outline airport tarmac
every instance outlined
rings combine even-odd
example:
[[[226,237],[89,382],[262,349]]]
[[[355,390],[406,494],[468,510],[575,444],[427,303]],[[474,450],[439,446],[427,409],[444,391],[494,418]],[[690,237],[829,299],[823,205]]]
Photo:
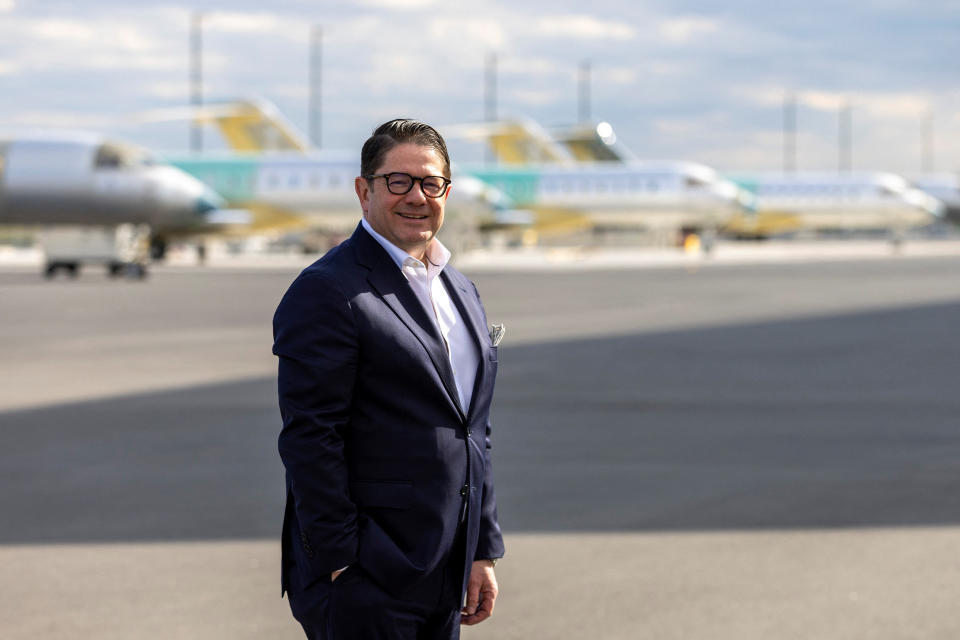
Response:
[[[502,593],[493,619],[463,633],[465,638],[935,639],[960,637],[960,433],[956,387],[960,349],[960,258],[955,255],[885,256],[576,269],[512,269],[505,263],[468,270],[484,297],[490,321],[505,323],[494,414],[497,490],[508,555],[497,567]],[[0,269],[0,476],[5,490],[0,494],[0,636],[6,639],[302,638],[279,594],[279,531],[283,494],[269,317],[296,269],[275,265],[270,268],[160,268],[145,283],[113,281],[93,272],[75,281],[43,281],[33,270]]]

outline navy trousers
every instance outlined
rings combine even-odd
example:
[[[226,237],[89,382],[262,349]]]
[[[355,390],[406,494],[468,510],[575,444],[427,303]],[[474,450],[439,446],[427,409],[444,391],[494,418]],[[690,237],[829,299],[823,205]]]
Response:
[[[399,597],[387,592],[359,565],[352,565],[331,583],[328,579],[321,579],[303,589],[292,588],[288,593],[289,602],[294,616],[302,626],[309,640],[457,640],[460,636],[460,612],[461,602],[463,543],[462,536],[458,536],[458,543],[450,557],[456,559],[427,577],[409,593]]]

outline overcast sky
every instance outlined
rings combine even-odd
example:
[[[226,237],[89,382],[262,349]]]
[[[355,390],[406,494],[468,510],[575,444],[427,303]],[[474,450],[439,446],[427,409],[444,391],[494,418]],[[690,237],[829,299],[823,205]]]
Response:
[[[640,157],[694,159],[722,169],[779,169],[782,165],[782,110],[785,91],[795,92],[798,102],[798,161],[801,169],[836,169],[839,105],[852,104],[854,168],[916,173],[922,165],[924,118],[932,118],[935,169],[960,171],[960,0],[927,1],[859,0],[781,4],[757,0],[629,2],[625,0],[445,2],[431,0],[291,1],[268,11],[262,1],[137,2],[133,1],[38,2],[29,0],[0,0],[0,127],[56,126],[102,130],[160,150],[186,149],[189,139],[186,123],[133,125],[128,117],[146,109],[183,105],[188,101],[188,37],[192,11],[204,10],[205,98],[210,101],[256,96],[272,100],[297,125],[307,130],[307,64],[311,26],[323,27],[323,147],[356,149],[377,123],[394,116],[412,116],[442,125],[483,119],[484,60],[492,51],[498,53],[498,114],[530,117],[546,125],[568,124],[577,118],[577,66],[585,59],[592,64],[592,116],[612,123],[619,138]]]

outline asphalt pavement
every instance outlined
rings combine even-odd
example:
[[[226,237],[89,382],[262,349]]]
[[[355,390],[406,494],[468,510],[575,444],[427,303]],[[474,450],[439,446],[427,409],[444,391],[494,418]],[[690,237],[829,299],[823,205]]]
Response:
[[[486,268],[472,272],[492,321],[505,323],[493,420],[498,501],[509,554],[497,567],[502,593],[494,618],[464,633],[467,638],[954,638],[960,633],[956,604],[960,595],[960,437],[957,384],[960,355],[960,257],[889,257],[866,260],[526,271]],[[0,636],[7,638],[296,638],[300,635],[279,595],[278,541],[283,495],[269,317],[295,271],[280,269],[216,270],[160,268],[145,282],[115,282],[93,273],[75,281],[44,282],[32,271],[0,271],[0,514]]]

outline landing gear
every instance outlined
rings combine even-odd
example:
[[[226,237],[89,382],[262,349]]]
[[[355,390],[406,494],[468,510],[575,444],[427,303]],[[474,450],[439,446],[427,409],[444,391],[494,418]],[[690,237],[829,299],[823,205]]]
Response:
[[[57,261],[47,263],[44,272],[44,277],[48,279],[54,278],[58,272],[63,271],[69,278],[74,279],[79,275],[80,265],[78,262],[71,262]]]
[[[157,235],[151,235],[149,251],[151,259],[155,261],[161,261],[165,259],[167,248],[167,241],[165,237]]]
[[[135,262],[126,263],[120,262],[112,262],[107,265],[109,277],[113,278],[124,277],[130,280],[141,280],[147,277],[148,273],[146,266],[143,264]]]

